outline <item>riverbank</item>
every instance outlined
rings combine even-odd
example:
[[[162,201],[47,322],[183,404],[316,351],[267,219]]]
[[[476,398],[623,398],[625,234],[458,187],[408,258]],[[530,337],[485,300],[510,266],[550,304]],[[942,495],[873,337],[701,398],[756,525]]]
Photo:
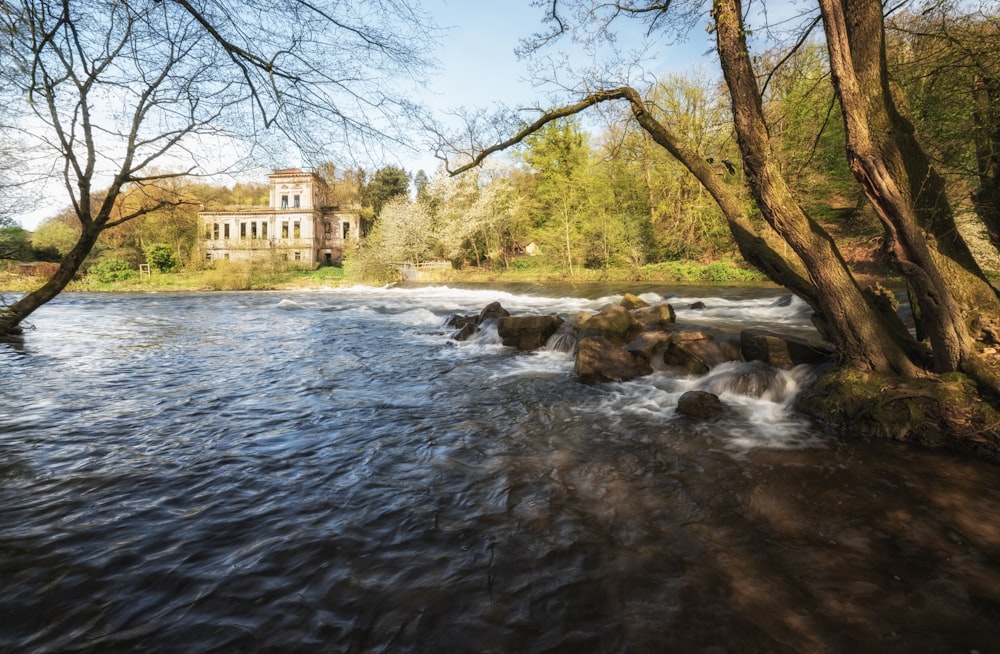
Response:
[[[563,269],[526,264],[514,265],[506,269],[489,269],[470,267],[459,269],[438,269],[421,272],[418,281],[430,283],[543,283],[558,282],[589,283],[593,282],[652,283],[700,283],[737,285],[749,283],[766,283],[767,279],[759,272],[737,261],[719,261],[706,264],[689,261],[670,261],[629,269],[598,269],[576,268],[571,276]],[[156,273],[113,282],[103,282],[91,276],[84,276],[67,286],[67,292],[192,291],[293,290],[370,283],[351,274],[350,268],[326,267],[310,270],[278,269],[268,266],[250,266],[234,263],[219,262],[211,268],[171,273]],[[44,278],[5,272],[0,274],[0,290],[10,292],[28,292],[44,283]],[[386,278],[378,283],[394,281]]]

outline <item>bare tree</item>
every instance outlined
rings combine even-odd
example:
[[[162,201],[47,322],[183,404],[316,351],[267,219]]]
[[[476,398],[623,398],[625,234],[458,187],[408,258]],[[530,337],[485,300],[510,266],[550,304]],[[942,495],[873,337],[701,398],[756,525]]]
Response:
[[[5,34],[0,81],[7,104],[15,103],[22,111],[18,125],[25,139],[33,139],[60,163],[60,175],[81,226],[80,240],[45,285],[0,312],[0,333],[18,332],[25,317],[66,288],[103,230],[182,200],[151,193],[152,201],[120,214],[113,210],[122,192],[182,174],[215,172],[225,166],[220,150],[237,147],[251,154],[297,148],[317,159],[338,149],[371,154],[384,143],[403,142],[408,120],[418,119],[418,109],[407,100],[401,79],[414,79],[427,62],[429,21],[409,0],[372,0],[349,2],[321,0],[0,0],[0,33]]]

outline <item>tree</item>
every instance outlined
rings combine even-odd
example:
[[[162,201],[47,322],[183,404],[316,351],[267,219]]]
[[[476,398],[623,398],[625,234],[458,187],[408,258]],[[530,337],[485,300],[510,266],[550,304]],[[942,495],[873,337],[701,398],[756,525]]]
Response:
[[[55,251],[60,258],[65,256],[69,253],[80,238],[79,230],[72,227],[63,221],[53,218],[42,222],[33,233],[32,244],[36,250],[43,250],[50,249]]]
[[[104,230],[158,210],[179,200],[161,197],[115,216],[116,203],[121,193],[197,170],[211,170],[216,163],[197,160],[226,139],[241,139],[241,147],[297,145],[309,155],[346,144],[363,149],[402,141],[406,123],[417,111],[405,97],[407,78],[417,85],[428,45],[426,17],[407,0],[373,0],[360,12],[353,3],[328,0],[165,0],[161,1],[89,0],[8,0],[0,5],[0,30],[5,36],[0,81],[3,104],[19,107],[24,116],[20,133],[60,159],[62,179],[80,224],[80,237],[55,274],[43,285],[0,312],[0,333],[17,332],[21,321],[60,292],[74,276]],[[161,172],[155,166],[179,160],[189,162],[177,172]],[[277,25],[294,26],[295,39],[273,27]]]
[[[363,195],[364,202],[373,209],[375,219],[379,218],[383,207],[396,197],[408,195],[410,182],[409,176],[404,169],[396,166],[388,166],[378,170],[364,188]]]
[[[371,280],[388,280],[396,277],[401,263],[417,264],[427,260],[435,248],[433,217],[424,203],[411,201],[408,197],[397,195],[383,206],[382,214],[360,247],[348,256],[348,266],[352,274]]]
[[[660,251],[664,257],[698,259],[707,255],[717,255],[725,246],[732,250],[732,242],[721,210],[694,175],[640,130],[635,148],[641,158],[649,196],[651,222]],[[646,97],[648,109],[660,124],[669,124],[677,134],[707,161],[711,160],[726,184],[738,190],[740,178],[728,170],[724,162],[737,159],[738,153],[732,145],[732,127],[726,120],[728,108],[723,89],[700,70],[690,75],[671,74],[653,85]]]
[[[637,122],[662,146],[684,163],[721,205],[743,255],[772,278],[802,296],[815,310],[814,321],[822,334],[837,347],[839,362],[857,369],[898,374],[906,377],[919,376],[927,365],[938,371],[960,370],[973,376],[984,390],[997,391],[996,376],[984,367],[970,339],[970,323],[997,320],[996,293],[990,288],[956,231],[944,190],[905,120],[894,106],[885,71],[885,43],[881,3],[876,0],[820,0],[836,94],[844,116],[848,163],[886,228],[886,240],[913,289],[919,324],[930,337],[930,348],[921,347],[879,298],[877,289],[862,289],[845,263],[834,241],[800,204],[783,173],[771,137],[758,76],[749,55],[743,9],[738,0],[714,0],[712,14],[717,50],[729,93],[733,122],[740,148],[742,168],[760,213],[791,252],[791,258],[761,239],[728,192],[706,173],[688,141],[653,118],[638,92],[628,87],[587,92],[583,99],[548,112],[508,140],[480,151],[472,160],[504,148],[551,122],[603,102],[627,99]],[[606,33],[611,22],[625,15],[647,19],[651,33],[664,26],[672,6],[659,3],[607,4],[584,1],[575,3],[545,2],[547,20],[554,29],[536,38],[545,44],[570,30],[566,4],[575,5],[584,27]],[[955,298],[961,297],[968,313],[961,312]],[[796,48],[806,42],[808,31],[799,38]],[[932,244],[922,236],[922,231],[934,236]],[[593,79],[584,85],[592,90]]]
[[[345,207],[360,207],[362,194],[365,186],[365,171],[359,168],[338,169],[334,163],[326,162],[317,167],[315,171],[318,177],[324,182],[324,186],[321,201],[323,206]],[[267,191],[265,187],[265,205]]]
[[[32,248],[28,238],[28,232],[10,218],[0,218],[0,259],[7,259],[24,261],[30,259],[32,255]]]
[[[423,199],[427,193],[427,188],[430,182],[429,177],[423,169],[419,169],[414,175],[413,180],[413,185],[416,192],[417,201]]]
[[[544,244],[553,252],[561,251],[563,263],[570,277],[574,276],[574,263],[581,263],[584,256],[585,248],[582,239],[581,211],[586,201],[585,170],[589,162],[589,151],[582,131],[577,121],[565,118],[549,123],[524,139],[526,147],[521,155],[535,181],[535,193],[540,202],[541,213],[536,218],[536,225],[540,230]]]

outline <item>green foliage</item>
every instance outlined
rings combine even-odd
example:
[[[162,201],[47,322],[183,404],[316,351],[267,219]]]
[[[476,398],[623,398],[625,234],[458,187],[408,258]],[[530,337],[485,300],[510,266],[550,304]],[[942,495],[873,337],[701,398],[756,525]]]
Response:
[[[54,219],[50,219],[43,222],[34,232],[32,238],[32,246],[37,250],[44,251],[48,250],[58,252],[58,258],[63,257],[73,248],[80,236],[79,230],[71,227],[64,222]]]
[[[409,175],[401,168],[394,166],[390,166],[378,170],[369,183],[365,185],[362,194],[364,203],[372,208],[376,219],[380,217],[383,207],[393,199],[399,196],[408,196],[410,182]]]
[[[127,261],[121,259],[108,257],[110,258],[102,258],[89,268],[88,275],[95,277],[100,283],[111,283],[131,280],[137,278],[138,274]]]
[[[24,261],[28,260],[32,258],[32,248],[28,236],[28,232],[18,225],[14,224],[8,224],[4,226],[0,226],[0,259],[8,259]]]
[[[809,41],[785,60],[785,52],[771,52],[762,57],[762,65],[768,69],[779,60],[784,61],[771,78],[765,99],[765,107],[772,145],[782,162],[782,173],[804,202],[828,202],[835,197],[843,197],[851,205],[860,194],[845,156],[845,135],[843,118],[830,80],[826,49],[822,44]]]
[[[734,249],[734,244],[721,211],[712,198],[690,172],[661,147],[637,129],[623,136],[622,151],[634,161],[632,174],[642,181],[646,210],[650,215],[653,244],[656,258],[677,259],[707,259],[730,256]],[[739,153],[735,146],[727,102],[718,83],[699,70],[687,75],[669,75],[649,92],[651,109],[662,123],[670,126],[687,147],[699,153],[716,168],[718,174],[730,185],[741,185],[738,167],[731,173],[725,162],[739,162]]]
[[[683,282],[707,282],[723,284],[740,284],[766,281],[766,276],[756,270],[729,260],[724,260],[711,263],[706,265],[691,261],[668,261],[644,266],[639,272],[639,279],[676,281]]]
[[[162,243],[156,243],[148,246],[144,250],[146,258],[146,262],[155,270],[162,273],[172,272],[180,266],[176,255],[174,251],[169,245]]]

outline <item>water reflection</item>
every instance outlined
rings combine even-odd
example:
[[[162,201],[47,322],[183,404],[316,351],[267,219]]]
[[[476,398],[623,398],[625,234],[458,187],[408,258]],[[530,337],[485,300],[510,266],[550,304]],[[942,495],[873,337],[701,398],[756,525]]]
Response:
[[[0,650],[13,652],[96,651],[441,651],[988,652],[997,640],[1000,611],[1000,495],[996,467],[947,454],[833,439],[790,412],[787,394],[770,398],[733,395],[734,419],[711,427],[679,420],[671,409],[682,390],[713,384],[712,378],[672,378],[665,372],[630,384],[580,385],[573,380],[571,359],[558,353],[518,354],[489,340],[450,345],[441,324],[452,312],[472,313],[496,298],[515,311],[566,313],[595,308],[616,294],[612,287],[585,294],[417,288],[294,293],[64,297],[39,312],[22,356],[0,348]],[[734,312],[772,311],[773,290],[725,297],[700,288],[685,295]],[[781,315],[794,322],[797,306]]]

